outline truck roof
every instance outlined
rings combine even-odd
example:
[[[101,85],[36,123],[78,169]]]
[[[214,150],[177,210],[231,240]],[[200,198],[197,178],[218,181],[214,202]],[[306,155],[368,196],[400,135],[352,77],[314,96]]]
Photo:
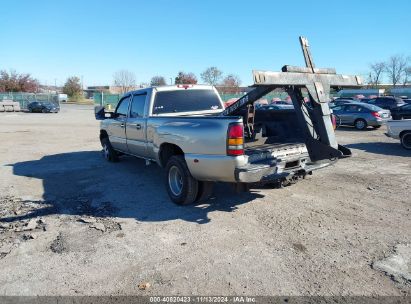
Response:
[[[132,91],[125,93],[127,94],[131,94],[147,92],[147,91],[155,89],[157,91],[167,91],[184,90],[188,89],[193,90],[201,90],[199,89],[206,90],[214,90],[214,87],[210,85],[198,84],[178,84],[176,85],[175,85],[153,86]]]

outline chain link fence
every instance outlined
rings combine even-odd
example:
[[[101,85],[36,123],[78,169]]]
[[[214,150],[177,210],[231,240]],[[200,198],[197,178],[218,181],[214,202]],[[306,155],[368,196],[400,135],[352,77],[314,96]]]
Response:
[[[26,110],[28,104],[35,101],[46,102],[50,102],[57,106],[58,107],[60,107],[58,96],[57,94],[41,93],[31,93],[13,92],[10,92],[6,93],[0,93],[0,102],[7,100],[11,100],[15,102],[19,102],[20,106],[21,109]]]
[[[94,104],[97,105],[103,106],[108,110],[114,110],[118,102],[121,98],[123,94],[111,94],[107,93],[95,92],[93,95]]]

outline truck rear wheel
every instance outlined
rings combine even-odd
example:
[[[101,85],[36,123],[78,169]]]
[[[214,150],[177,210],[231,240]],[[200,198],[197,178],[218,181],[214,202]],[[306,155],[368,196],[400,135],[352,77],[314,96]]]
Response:
[[[103,152],[104,158],[108,161],[113,162],[117,162],[118,160],[118,155],[116,151],[113,148],[108,138],[106,137],[100,140],[103,148]]]
[[[169,196],[173,202],[179,205],[187,205],[195,202],[198,194],[199,182],[191,176],[190,172],[182,155],[175,155],[170,158],[167,163],[166,168],[166,185],[167,191]]]
[[[197,197],[196,201],[200,203],[206,202],[212,195],[213,194],[214,182],[202,181],[200,181],[199,184],[199,188]]]

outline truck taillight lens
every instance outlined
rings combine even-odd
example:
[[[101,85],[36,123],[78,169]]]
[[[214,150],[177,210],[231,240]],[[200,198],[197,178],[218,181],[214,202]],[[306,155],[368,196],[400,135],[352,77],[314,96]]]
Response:
[[[234,156],[243,155],[244,153],[244,135],[243,124],[236,123],[234,124],[230,124],[228,129],[227,138],[227,155]]]
[[[334,114],[331,114],[331,119],[334,131],[337,127],[337,123],[336,118]]]

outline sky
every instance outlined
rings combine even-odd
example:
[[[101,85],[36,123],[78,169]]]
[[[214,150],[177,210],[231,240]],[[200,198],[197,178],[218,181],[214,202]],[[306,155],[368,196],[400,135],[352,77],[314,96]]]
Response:
[[[226,75],[231,73],[239,76],[244,86],[252,84],[252,70],[266,70],[279,71],[283,65],[305,65],[297,37],[303,35],[309,39],[312,54],[317,67],[335,67],[338,73],[362,75],[368,72],[370,63],[385,60],[396,54],[411,56],[411,24],[409,18],[411,10],[411,1],[375,1],[323,1],[225,0],[173,0],[105,1],[83,0],[57,1],[53,0],[23,1],[12,1],[0,0],[0,70],[15,70],[21,73],[29,73],[43,84],[63,85],[68,76],[82,77],[85,85],[112,85],[115,71],[125,69],[134,73],[138,83],[148,82],[152,76],[161,75],[169,81],[176,76],[179,71],[194,72],[200,80],[200,73],[210,66],[216,66]]]

